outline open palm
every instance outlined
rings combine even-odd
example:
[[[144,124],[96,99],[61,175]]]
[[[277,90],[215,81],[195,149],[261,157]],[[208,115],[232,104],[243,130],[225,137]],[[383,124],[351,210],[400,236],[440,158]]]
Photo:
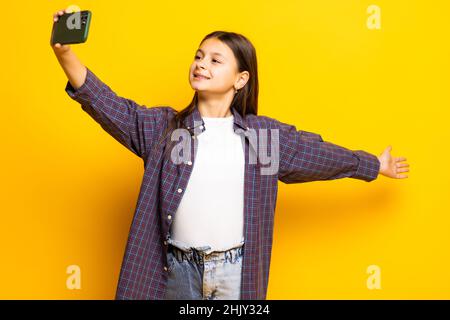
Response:
[[[380,169],[379,173],[387,177],[399,179],[407,178],[409,176],[406,174],[401,174],[404,172],[409,172],[409,164],[405,162],[407,157],[393,157],[390,153],[392,146],[388,146],[378,158],[380,162]]]

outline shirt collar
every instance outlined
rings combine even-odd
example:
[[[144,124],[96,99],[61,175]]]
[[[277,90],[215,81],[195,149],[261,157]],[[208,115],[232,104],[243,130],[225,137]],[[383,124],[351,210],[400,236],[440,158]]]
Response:
[[[198,109],[197,105],[192,112],[184,119],[184,123],[187,129],[191,131],[192,129],[196,130],[200,129],[199,133],[204,132],[205,128],[204,122]],[[235,108],[231,106],[230,110],[233,115],[234,121],[233,127],[235,132],[239,128],[244,130],[248,130],[245,118],[243,118]]]

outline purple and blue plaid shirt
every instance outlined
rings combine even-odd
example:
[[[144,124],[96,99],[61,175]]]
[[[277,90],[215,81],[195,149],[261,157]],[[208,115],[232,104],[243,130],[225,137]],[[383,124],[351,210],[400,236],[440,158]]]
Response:
[[[67,82],[66,91],[69,96],[81,104],[81,108],[91,116],[108,133],[132,152],[143,159],[145,170],[121,268],[116,295],[116,299],[163,299],[168,278],[167,269],[167,240],[169,229],[185,190],[195,161],[195,143],[191,143],[191,161],[185,161],[178,164],[163,155],[164,147],[154,148],[176,110],[168,106],[156,106],[149,108],[139,105],[132,100],[119,96],[87,67],[87,76],[84,84],[76,90]],[[279,167],[277,173],[268,175],[259,173],[263,165],[259,162],[248,161],[252,146],[245,137],[243,146],[245,153],[244,206],[244,234],[245,240],[242,271],[241,300],[265,300],[267,291],[272,246],[274,214],[276,205],[278,180],[288,184],[322,180],[330,180],[347,177],[369,181],[376,179],[379,171],[380,163],[376,156],[361,150],[355,151],[324,141],[320,135],[310,132],[299,130],[293,125],[287,124],[266,116],[256,115],[241,116],[235,109],[231,108],[234,118],[234,131],[243,135],[247,130],[278,129],[279,137]],[[193,112],[185,119],[185,124],[188,129],[196,129],[189,133],[194,139],[206,129],[199,111],[196,107]]]

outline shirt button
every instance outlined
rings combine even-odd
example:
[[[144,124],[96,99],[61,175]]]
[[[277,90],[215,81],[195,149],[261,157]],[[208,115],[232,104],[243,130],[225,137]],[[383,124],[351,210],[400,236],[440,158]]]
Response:
[[[203,129],[205,127],[202,125],[198,128]]]
[[[169,269],[165,266],[164,265],[164,270],[167,271]]]
[[[192,135],[192,139],[195,139],[195,135]]]
[[[191,165],[192,165],[192,162],[191,161],[187,161],[186,164]]]
[[[168,219],[171,220],[172,216],[170,215],[168,215]]]
[[[177,191],[179,192],[177,193],[181,193],[182,191],[182,189],[180,187]]]
[[[164,241],[164,245],[167,245],[167,241]]]

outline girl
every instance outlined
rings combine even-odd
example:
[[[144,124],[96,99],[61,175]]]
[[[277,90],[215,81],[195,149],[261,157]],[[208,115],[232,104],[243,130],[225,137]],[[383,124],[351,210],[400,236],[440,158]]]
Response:
[[[273,224],[278,182],[295,183],[349,177],[371,182],[380,174],[392,178],[407,178],[408,165],[404,157],[391,157],[389,145],[379,157],[361,150],[355,151],[324,141],[320,135],[298,129],[294,126],[266,116],[257,115],[258,95],[257,59],[254,47],[246,37],[233,32],[217,31],[209,34],[201,41],[189,70],[189,82],[195,93],[191,103],[179,112],[169,106],[156,106],[148,108],[118,95],[78,59],[68,45],[54,44],[53,50],[68,79],[66,91],[71,98],[79,102],[84,110],[121,144],[144,160],[145,171],[121,269],[116,295],[116,299],[266,299],[272,243]],[[60,10],[54,16],[55,21],[65,12]]]

